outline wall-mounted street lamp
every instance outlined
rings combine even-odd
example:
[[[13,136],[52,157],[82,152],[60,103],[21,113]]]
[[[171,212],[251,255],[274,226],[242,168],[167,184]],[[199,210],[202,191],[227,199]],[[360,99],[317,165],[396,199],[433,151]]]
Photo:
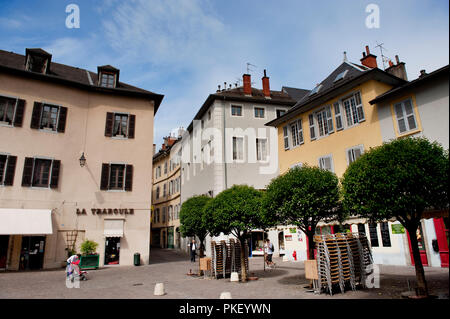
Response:
[[[80,167],[84,167],[86,163],[86,159],[84,155],[84,152],[83,152],[79,160],[80,164]]]

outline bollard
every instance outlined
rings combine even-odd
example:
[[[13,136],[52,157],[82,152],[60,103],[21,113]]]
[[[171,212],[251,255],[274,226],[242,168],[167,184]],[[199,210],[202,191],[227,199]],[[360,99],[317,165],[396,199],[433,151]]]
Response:
[[[230,281],[233,282],[239,282],[239,274],[236,272],[232,272],[230,277]]]
[[[162,296],[165,295],[164,286],[164,284],[162,283],[158,283],[155,285],[154,294],[154,295],[158,296]]]
[[[220,299],[232,299],[231,294],[230,292],[222,292],[220,296]]]

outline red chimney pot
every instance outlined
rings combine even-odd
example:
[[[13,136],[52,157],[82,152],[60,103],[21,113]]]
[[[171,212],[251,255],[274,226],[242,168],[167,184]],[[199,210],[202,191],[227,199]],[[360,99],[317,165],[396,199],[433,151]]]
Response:
[[[251,95],[251,75],[249,74],[244,74],[243,77],[243,90],[245,94],[250,95]]]
[[[269,77],[266,76],[266,70],[264,70],[264,76],[262,77],[263,93],[266,98],[270,98],[270,92]]]

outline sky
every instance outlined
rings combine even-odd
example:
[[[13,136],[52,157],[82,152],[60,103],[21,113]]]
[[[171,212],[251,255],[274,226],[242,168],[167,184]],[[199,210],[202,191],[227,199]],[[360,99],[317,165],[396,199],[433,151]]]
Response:
[[[366,45],[378,58],[378,67],[383,68],[378,44],[383,43],[383,54],[394,61],[395,54],[405,63],[409,81],[415,79],[424,68],[428,73],[449,63],[449,0],[363,1],[350,0],[330,1],[268,0],[131,0],[127,1],[113,0],[44,0],[34,1],[0,0],[0,49],[25,54],[25,48],[40,47],[52,54],[52,61],[90,70],[96,72],[98,65],[110,64],[121,70],[119,80],[165,96],[155,118],[154,141],[159,149],[164,137],[177,128],[188,126],[208,95],[216,91],[219,84],[237,82],[247,70],[247,63],[251,63],[250,70],[254,87],[261,88],[264,68],[269,76],[271,89],[278,90],[283,86],[311,89],[342,63],[344,50],[350,62],[359,63]],[[78,5],[80,15],[80,28],[66,28],[66,7],[70,4]],[[376,13],[365,9],[372,4],[377,5],[379,14],[378,27],[368,28],[365,20]]]

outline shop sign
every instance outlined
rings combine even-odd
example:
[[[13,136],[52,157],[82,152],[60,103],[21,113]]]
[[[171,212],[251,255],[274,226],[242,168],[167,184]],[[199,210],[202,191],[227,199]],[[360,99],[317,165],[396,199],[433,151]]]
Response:
[[[392,232],[392,234],[404,234],[405,232],[405,227],[404,229],[403,225],[399,224],[391,224]]]
[[[124,208],[117,209],[107,208],[109,209],[103,208],[104,209],[96,208],[92,208],[91,211],[93,215],[119,215],[130,215],[134,214],[134,210],[133,208],[127,209],[128,208],[122,209]],[[76,213],[78,215],[87,215],[87,212],[85,208],[81,209],[77,208]]]
[[[298,231],[297,230],[296,228],[289,228],[290,233],[294,234]]]
[[[292,241],[292,235],[285,235],[285,240],[288,241]]]

